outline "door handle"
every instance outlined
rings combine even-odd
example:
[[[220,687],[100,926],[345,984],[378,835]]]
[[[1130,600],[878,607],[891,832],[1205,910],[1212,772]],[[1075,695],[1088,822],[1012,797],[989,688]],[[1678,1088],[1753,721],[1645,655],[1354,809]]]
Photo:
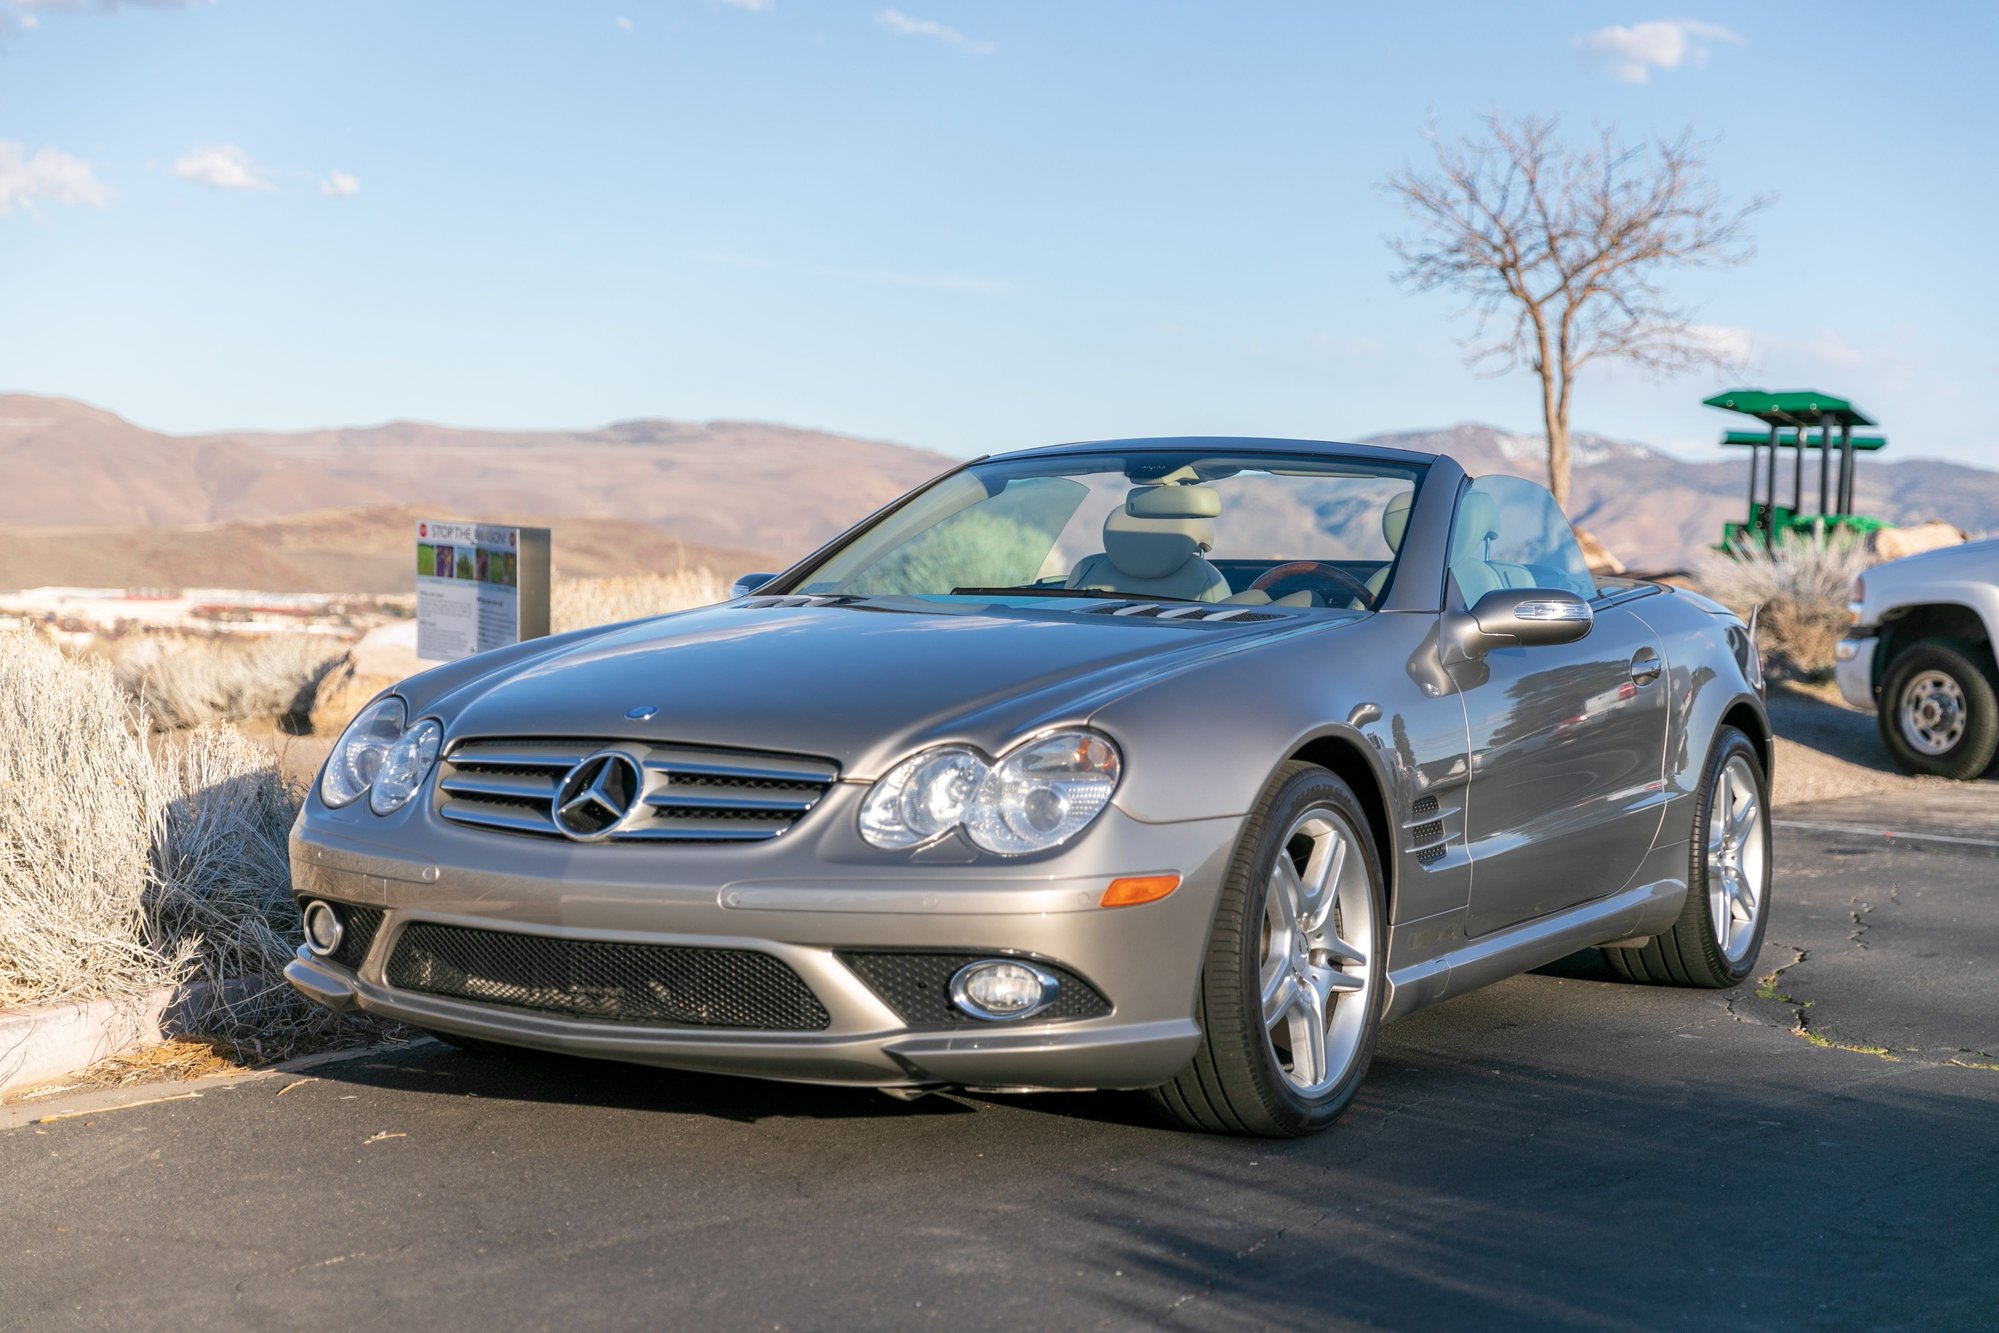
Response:
[[[1658,679],[1662,672],[1663,664],[1657,652],[1649,648],[1642,648],[1634,655],[1629,668],[1631,681],[1640,686],[1649,684]]]

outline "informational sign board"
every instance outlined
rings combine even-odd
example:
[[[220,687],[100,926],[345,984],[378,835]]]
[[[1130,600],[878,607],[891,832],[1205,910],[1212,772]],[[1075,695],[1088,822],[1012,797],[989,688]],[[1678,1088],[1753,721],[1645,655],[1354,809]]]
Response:
[[[547,529],[421,519],[416,526],[418,658],[428,661],[449,661],[549,634],[550,539]]]

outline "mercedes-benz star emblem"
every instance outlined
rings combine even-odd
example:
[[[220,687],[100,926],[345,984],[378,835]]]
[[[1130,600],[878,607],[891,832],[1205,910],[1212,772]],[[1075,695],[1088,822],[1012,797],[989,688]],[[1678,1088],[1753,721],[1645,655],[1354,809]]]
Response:
[[[627,719],[636,720],[647,720],[653,717],[657,711],[656,706],[649,704],[642,704],[628,709],[624,715]]]
[[[565,836],[578,841],[595,841],[610,836],[640,802],[644,787],[643,773],[637,761],[620,750],[607,750],[588,756],[569,771],[558,788],[552,816],[557,827]]]

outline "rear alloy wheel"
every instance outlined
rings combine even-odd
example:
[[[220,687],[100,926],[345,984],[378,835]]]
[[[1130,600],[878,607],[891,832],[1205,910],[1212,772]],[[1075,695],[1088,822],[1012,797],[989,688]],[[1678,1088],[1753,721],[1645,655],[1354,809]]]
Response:
[[[1201,1045],[1185,1070],[1150,1095],[1165,1115],[1188,1129],[1286,1138],[1322,1129],[1347,1108],[1371,1061],[1385,997],[1387,914],[1379,856],[1357,798],[1345,783],[1320,767],[1287,763],[1250,814],[1221,896],[1200,988]]]
[[[1605,962],[1624,979],[1645,983],[1716,989],[1737,985],[1751,974],[1766,930],[1773,859],[1766,779],[1758,750],[1745,734],[1730,726],[1718,731],[1707,763],[1691,836],[1688,893],[1680,918],[1671,931],[1654,937],[1640,949],[1604,949]]]
[[[1899,765],[1910,772],[1962,780],[1976,778],[1989,768],[1999,747],[1999,704],[1990,678],[1972,646],[1939,638],[1919,641],[1894,657],[1887,668],[1880,698],[1879,724],[1884,742]]]

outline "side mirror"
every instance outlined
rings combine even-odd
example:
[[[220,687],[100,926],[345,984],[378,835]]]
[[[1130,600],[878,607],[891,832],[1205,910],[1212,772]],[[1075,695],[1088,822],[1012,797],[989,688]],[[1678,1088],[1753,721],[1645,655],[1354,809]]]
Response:
[[[734,599],[749,595],[770,582],[777,576],[772,573],[751,573],[738,576],[731,587],[730,598]]]
[[[1442,639],[1446,653],[1446,662],[1475,660],[1494,648],[1543,646],[1570,643],[1585,637],[1593,626],[1593,612],[1587,601],[1573,593],[1562,589],[1531,588],[1527,589],[1496,589],[1482,596],[1468,612],[1450,612],[1444,618]]]

